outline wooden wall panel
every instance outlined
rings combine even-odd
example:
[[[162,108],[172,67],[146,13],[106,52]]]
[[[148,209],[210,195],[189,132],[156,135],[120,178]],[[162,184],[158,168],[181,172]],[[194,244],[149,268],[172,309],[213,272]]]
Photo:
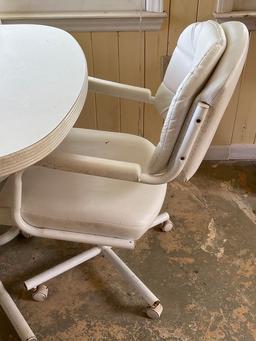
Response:
[[[119,62],[118,39],[118,32],[92,32],[92,49],[94,69],[94,76],[100,78],[119,82]],[[120,100],[116,98],[108,96],[96,94],[96,105],[97,123],[98,129],[102,130],[113,131],[120,131]]]
[[[187,26],[196,21],[197,15],[198,4],[198,0],[171,0],[170,15],[169,21],[170,21],[169,27],[168,50],[168,54],[171,55],[173,51],[176,46],[177,41],[180,34],[184,29]]]
[[[144,32],[119,32],[119,52],[120,82],[132,85],[144,87]],[[121,99],[121,132],[129,133],[138,135],[143,136],[143,104],[141,103],[125,100]]]
[[[161,83],[163,74],[162,70],[161,57],[167,55],[167,48],[169,24],[168,18],[164,23],[161,31],[157,32],[146,32],[145,35],[145,87],[150,88],[154,95]],[[163,120],[152,105],[145,105],[144,118],[144,136],[156,145],[158,143],[163,123]],[[169,14],[170,4],[170,0],[164,0],[164,8],[165,12]]]
[[[97,129],[96,108],[95,106],[96,104],[96,99],[94,93],[88,93],[85,105],[76,124],[77,127],[95,129]],[[92,33],[84,32],[71,33],[77,41],[78,41],[84,52],[86,57],[89,75],[93,76],[94,74],[93,62],[92,45]]]
[[[198,3],[197,20],[198,21],[203,21],[208,20],[213,18],[212,14],[216,5],[216,0],[199,0]]]
[[[229,104],[223,117],[212,143],[214,145],[227,145],[231,144],[235,121],[238,107],[239,97],[241,85],[241,79],[240,79],[235,91]]]
[[[255,97],[256,89],[256,71],[255,73],[256,65],[256,32],[252,32],[250,38],[250,45],[249,52],[246,65],[243,73],[238,108],[237,115],[233,134],[232,143],[251,144],[255,142],[256,128],[256,95]]]

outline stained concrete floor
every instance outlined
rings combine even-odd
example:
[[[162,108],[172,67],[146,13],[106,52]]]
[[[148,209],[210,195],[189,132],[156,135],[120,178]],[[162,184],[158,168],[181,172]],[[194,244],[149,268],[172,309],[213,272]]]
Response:
[[[213,163],[203,163],[200,169],[190,182],[186,184],[175,182],[170,185],[166,199],[165,207],[171,215],[176,228],[168,233],[162,233],[155,229],[148,232],[138,243],[134,251],[118,250],[118,253],[161,299],[164,309],[161,320],[153,321],[145,317],[143,313],[144,303],[121,278],[107,261],[100,256],[48,282],[50,292],[48,300],[43,303],[33,302],[21,283],[26,279],[85,249],[84,245],[33,238],[28,240],[20,237],[0,249],[0,276],[9,291],[40,340],[48,341],[57,340],[126,341],[131,340],[148,341],[152,340],[213,341],[223,340],[246,341],[256,340],[256,205],[256,163],[235,164]],[[0,313],[0,341],[18,340],[17,335],[1,310]]]

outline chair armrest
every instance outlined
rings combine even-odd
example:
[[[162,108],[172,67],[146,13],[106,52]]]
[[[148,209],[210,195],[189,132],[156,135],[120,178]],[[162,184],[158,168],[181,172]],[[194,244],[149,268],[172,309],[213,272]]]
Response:
[[[127,162],[113,160],[75,154],[62,152],[56,152],[51,154],[39,162],[38,165],[49,168],[59,169],[72,172],[85,174],[116,179],[137,182],[139,181],[141,172],[141,168],[138,164]]]
[[[151,95],[151,90],[144,88],[119,83],[100,79],[92,77],[88,77],[88,89],[97,93],[105,94],[110,96],[119,97],[131,100],[138,101],[146,103],[154,103],[155,98]]]

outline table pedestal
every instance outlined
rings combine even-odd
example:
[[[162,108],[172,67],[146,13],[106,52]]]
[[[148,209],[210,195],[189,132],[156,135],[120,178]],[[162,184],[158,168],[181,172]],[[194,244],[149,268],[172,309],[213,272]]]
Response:
[[[22,315],[14,302],[11,297],[5,289],[1,281],[0,282],[0,305],[4,311],[11,322],[17,333],[22,341],[37,341],[36,337]],[[15,227],[11,227],[8,231],[0,235],[0,247],[6,244],[15,238],[19,233],[19,229]]]

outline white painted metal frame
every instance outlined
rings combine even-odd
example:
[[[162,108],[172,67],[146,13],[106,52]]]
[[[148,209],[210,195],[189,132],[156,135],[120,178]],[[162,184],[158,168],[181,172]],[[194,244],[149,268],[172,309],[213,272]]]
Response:
[[[103,246],[101,247],[95,247],[83,252],[78,255],[71,258],[42,273],[31,278],[24,282],[25,286],[27,290],[32,290],[37,291],[38,298],[43,296],[41,296],[46,287],[41,285],[51,279],[97,256],[101,254],[112,263],[112,264],[121,274],[128,283],[133,286],[140,296],[145,300],[148,305],[147,313],[149,317],[154,318],[159,318],[161,314],[163,309],[158,298],[151,291],[118,256],[110,247]],[[47,297],[47,291],[45,298]]]
[[[35,335],[20,312],[17,307],[16,305],[8,293],[5,289],[1,281],[0,282],[0,305],[4,311],[11,322],[17,333],[22,341],[36,341],[37,339]]]
[[[35,288],[49,280],[79,265],[88,260],[92,259],[98,255],[102,254],[118,269],[128,282],[132,284],[149,305],[152,306],[160,301],[142,282],[127,266],[114,252],[110,247],[106,247],[95,247],[84,252],[46,271],[26,281],[25,282],[25,286],[28,291]]]

